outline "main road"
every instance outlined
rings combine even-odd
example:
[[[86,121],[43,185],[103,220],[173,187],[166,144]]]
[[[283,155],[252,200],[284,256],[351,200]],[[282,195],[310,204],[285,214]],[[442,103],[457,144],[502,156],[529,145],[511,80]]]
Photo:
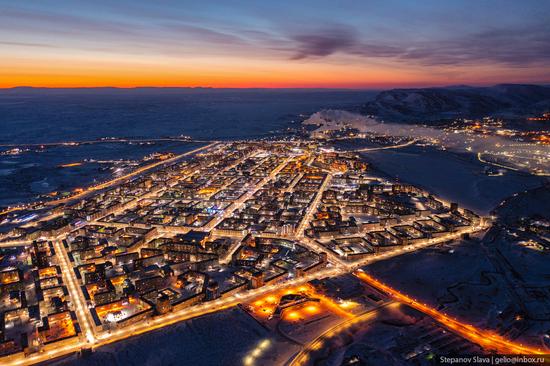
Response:
[[[289,366],[301,366],[306,364],[309,360],[311,353],[320,349],[324,346],[326,342],[336,335],[348,330],[353,326],[362,325],[372,322],[376,317],[382,308],[392,305],[400,304],[392,301],[385,302],[357,316],[340,323],[327,330],[305,346],[292,359]]]
[[[393,288],[370,275],[362,271],[356,271],[355,274],[361,280],[375,288],[389,295],[396,300],[405,304],[429,316],[444,327],[470,341],[479,345],[485,349],[495,351],[504,354],[547,354],[544,351],[509,340],[491,331],[480,329],[472,325],[460,321],[452,317]]]
[[[65,203],[85,196],[91,193],[108,188],[121,182],[155,168],[164,164],[169,164],[177,161],[182,158],[211,148],[220,143],[216,141],[209,144],[192,150],[175,156],[169,159],[157,161],[134,170],[122,176],[118,177],[97,185],[91,186],[73,195],[68,197],[44,202],[44,205],[50,206]],[[29,204],[6,209],[0,213],[0,215],[25,209],[33,209],[36,205],[36,203],[29,203]]]
[[[414,144],[419,140],[417,139],[413,139],[409,141],[408,142],[396,145],[383,146],[381,147],[363,148],[352,150],[350,151],[357,152],[361,152],[376,151],[390,149],[397,149],[402,148],[413,145]]]

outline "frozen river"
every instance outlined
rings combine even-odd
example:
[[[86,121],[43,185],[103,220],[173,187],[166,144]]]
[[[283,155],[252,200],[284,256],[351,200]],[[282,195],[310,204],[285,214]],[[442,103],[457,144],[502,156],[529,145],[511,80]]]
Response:
[[[486,215],[504,199],[514,193],[539,186],[544,182],[545,178],[508,171],[503,176],[489,176],[484,173],[485,165],[479,162],[475,155],[457,154],[428,147],[420,147],[414,146],[401,149],[373,151],[362,153],[366,160],[379,172],[402,181],[420,186],[450,201],[455,201],[465,207]]]

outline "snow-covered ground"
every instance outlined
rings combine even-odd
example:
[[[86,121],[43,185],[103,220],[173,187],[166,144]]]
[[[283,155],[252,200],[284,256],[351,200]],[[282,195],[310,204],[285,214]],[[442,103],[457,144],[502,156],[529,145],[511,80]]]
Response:
[[[465,241],[458,244],[439,246],[403,255],[388,261],[381,261],[367,267],[367,271],[376,277],[402,291],[435,307],[443,306],[459,318],[478,325],[485,325],[488,314],[503,310],[496,308],[498,304],[506,303],[506,295],[499,278],[491,273],[493,269],[490,263],[484,256],[479,243],[472,241]]]
[[[474,155],[480,153],[491,161],[526,172],[536,169],[549,174],[548,157],[550,150],[549,146],[526,142],[519,143],[515,140],[494,134],[488,135],[476,135],[463,133],[457,130],[453,132],[416,124],[408,124],[386,123],[370,117],[345,111],[328,109],[316,112],[303,122],[303,124],[317,126],[317,129],[311,132],[313,137],[320,132],[352,128],[367,134],[397,137],[428,141],[446,149],[459,153],[468,153]]]
[[[459,243],[429,248],[385,261],[376,262],[364,269],[382,281],[467,323],[472,324],[482,329],[492,329],[509,338],[531,345],[540,346],[550,326],[550,283],[547,263],[549,255],[516,245],[509,237],[498,234],[495,240],[484,239],[483,244],[476,240],[463,241]]]
[[[261,340],[267,337],[268,332],[240,308],[236,307],[227,310],[193,319],[149,333],[99,348],[90,357],[66,359],[56,362],[55,366],[91,366],[120,365],[129,366],[136,365],[143,366],[192,365],[196,366],[225,365],[241,365],[246,354]]]
[[[358,130],[361,132],[365,132],[369,131],[371,127],[379,124],[379,122],[375,119],[351,112],[340,110],[326,109],[328,110],[322,110],[313,114],[302,123],[305,125],[314,125],[319,127],[314,131],[318,132],[322,131],[339,130],[343,128],[353,128]]]

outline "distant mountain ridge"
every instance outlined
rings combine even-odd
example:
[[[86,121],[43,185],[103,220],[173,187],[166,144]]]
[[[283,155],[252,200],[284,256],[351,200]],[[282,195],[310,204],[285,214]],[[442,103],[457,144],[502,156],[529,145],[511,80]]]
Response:
[[[367,102],[361,109],[362,113],[375,116],[393,122],[410,122],[430,121],[460,117],[469,118],[483,117],[488,115],[516,117],[541,113],[550,110],[550,86],[514,84],[500,84],[489,87],[474,87],[462,85],[437,88],[426,88],[394,89],[380,92],[373,101]]]
[[[93,87],[44,87],[22,86],[0,88],[0,95],[9,95],[28,94],[39,95],[67,93],[79,94],[94,93],[116,93],[120,94],[143,93],[188,93],[205,92],[212,93],[233,91],[254,93],[258,91],[281,92],[286,92],[290,91],[303,92],[317,91],[336,92],[342,91],[357,92],[356,90],[344,88],[264,88],[260,87],[238,88],[221,88],[205,86],[182,87],[160,86],[148,86],[126,87],[107,86]],[[368,91],[373,94],[379,90]]]

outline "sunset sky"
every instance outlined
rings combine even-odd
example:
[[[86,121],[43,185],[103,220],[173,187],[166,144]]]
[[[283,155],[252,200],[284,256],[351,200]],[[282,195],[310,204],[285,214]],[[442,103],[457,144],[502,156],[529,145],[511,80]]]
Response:
[[[461,84],[482,85],[509,82],[520,83],[550,83],[550,1],[517,0],[511,1],[391,1],[289,1],[145,1],[52,1],[44,0],[0,1],[0,87],[27,86],[68,87],[93,86],[120,86],[303,87],[378,88]]]

